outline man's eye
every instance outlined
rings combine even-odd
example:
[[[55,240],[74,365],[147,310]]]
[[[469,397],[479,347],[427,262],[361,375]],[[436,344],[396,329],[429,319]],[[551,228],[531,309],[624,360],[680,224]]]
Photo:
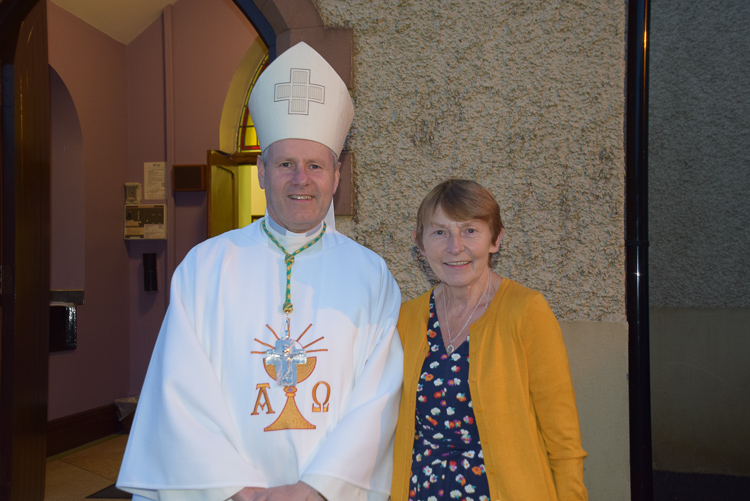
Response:
[[[291,163],[289,162],[282,162],[280,165],[283,167],[290,167],[291,165]]]
[[[311,164],[310,167],[312,169],[319,169],[322,167],[316,164]]]

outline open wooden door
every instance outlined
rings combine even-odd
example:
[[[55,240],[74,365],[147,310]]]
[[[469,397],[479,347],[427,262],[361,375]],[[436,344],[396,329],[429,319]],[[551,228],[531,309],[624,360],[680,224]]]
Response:
[[[231,155],[211,149],[208,153],[207,214],[207,238],[212,237],[233,229],[239,228],[262,216],[265,210],[265,196],[257,184],[256,154],[235,153]]]
[[[1,220],[2,250],[2,319],[0,353],[0,499],[10,501],[40,501],[44,499],[46,445],[49,321],[50,187],[49,183],[50,147],[50,106],[46,3],[42,0],[1,0],[0,5],[0,88],[2,112],[0,116],[0,157],[2,165],[2,216]]]
[[[218,151],[208,151],[207,215],[207,237],[210,238],[238,227],[239,221],[239,170],[238,163],[231,158],[231,156]]]

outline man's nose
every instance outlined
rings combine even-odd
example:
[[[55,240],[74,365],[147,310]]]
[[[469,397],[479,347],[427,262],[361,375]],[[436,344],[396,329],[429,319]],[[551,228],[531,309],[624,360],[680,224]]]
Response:
[[[295,170],[294,177],[294,181],[298,184],[306,184],[309,179],[309,175],[304,165],[298,165]]]

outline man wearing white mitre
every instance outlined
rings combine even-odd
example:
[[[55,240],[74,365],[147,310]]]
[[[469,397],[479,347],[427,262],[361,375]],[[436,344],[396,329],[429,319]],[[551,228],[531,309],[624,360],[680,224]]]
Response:
[[[390,490],[393,440],[402,383],[403,350],[395,329],[401,300],[399,289],[381,257],[335,231],[331,200],[340,178],[338,157],[353,117],[353,105],[345,84],[332,67],[309,46],[301,42],[278,57],[259,77],[248,103],[263,152],[257,163],[260,183],[266,194],[267,210],[264,219],[205,241],[192,249],[173,274],[170,302],[149,367],[117,484],[120,489],[134,493],[134,499],[243,501],[386,500]]]

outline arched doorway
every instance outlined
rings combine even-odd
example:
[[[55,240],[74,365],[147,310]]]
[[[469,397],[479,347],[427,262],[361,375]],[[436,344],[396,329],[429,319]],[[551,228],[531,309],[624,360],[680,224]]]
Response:
[[[339,74],[349,88],[352,88],[352,57],[353,35],[351,28],[326,28],[317,9],[311,0],[271,0],[264,2],[257,0],[234,0],[235,3],[251,22],[269,49],[270,60],[273,60],[276,56],[300,41],[304,41],[319,52]]]

